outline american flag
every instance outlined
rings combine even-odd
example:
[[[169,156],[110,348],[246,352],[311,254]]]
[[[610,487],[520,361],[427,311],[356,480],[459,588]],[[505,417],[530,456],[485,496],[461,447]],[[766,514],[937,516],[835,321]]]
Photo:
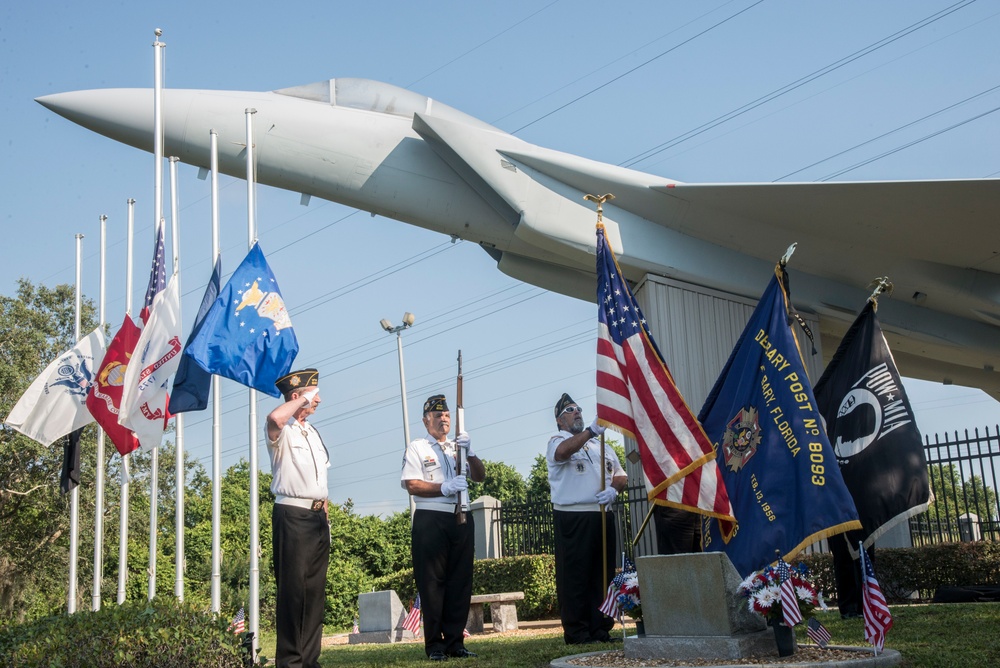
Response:
[[[783,620],[786,626],[793,627],[802,621],[803,619],[798,603],[798,599],[788,564],[783,559],[778,558],[777,571],[780,583],[780,598],[782,609]]]
[[[823,625],[815,618],[810,618],[806,630],[808,636],[822,648],[826,648],[831,639],[831,635],[824,625]]]
[[[154,253],[149,282],[140,314],[143,325],[148,321],[149,315],[155,296],[166,287],[166,280],[164,252],[164,222],[161,218],[157,225],[157,236],[154,248]]]
[[[893,622],[886,600],[876,579],[873,567],[862,544],[860,550],[862,573],[863,616],[865,631],[865,639],[875,647],[876,651],[883,650],[886,633],[892,628]]]
[[[230,631],[235,634],[239,634],[245,632],[245,608],[241,607],[229,626]]]
[[[618,600],[618,595],[621,586],[629,574],[635,571],[634,563],[627,557],[623,557],[623,569],[617,574],[616,574],[609,584],[606,596],[599,609],[603,613],[609,617],[616,618],[619,616],[620,608]]]
[[[716,459],[714,447],[678,390],[648,328],[642,313],[623,276],[612,251],[606,240],[603,225],[599,225],[597,232],[597,263],[599,316],[597,350],[597,415],[602,423],[612,425],[637,441],[650,499],[669,500],[674,506],[722,520],[730,533],[735,522],[730,501]]]
[[[468,630],[467,628],[463,628],[463,638],[466,638],[471,636],[471,634]]]
[[[359,631],[359,626],[358,619],[356,616],[353,621],[352,632],[353,634],[357,634],[361,631]]]
[[[419,631],[421,621],[420,602],[419,592],[409,612],[402,623],[402,628],[416,635]]]

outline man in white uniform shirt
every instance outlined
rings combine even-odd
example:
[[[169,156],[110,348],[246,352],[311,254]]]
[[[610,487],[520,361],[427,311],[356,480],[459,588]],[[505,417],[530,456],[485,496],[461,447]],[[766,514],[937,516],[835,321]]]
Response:
[[[462,431],[453,442],[447,439],[450,428],[450,413],[444,395],[433,395],[424,403],[423,420],[428,434],[407,444],[400,483],[414,498],[415,508],[411,531],[411,551],[415,580],[421,602],[425,639],[425,652],[432,661],[443,661],[450,657],[466,658],[477,656],[464,647],[464,632],[470,606],[475,549],[473,516],[467,512],[465,524],[458,524],[455,512],[460,493],[469,486],[465,475],[456,475],[455,458],[458,448],[464,449],[470,478],[477,483],[485,480],[485,469],[481,460],[472,453],[469,435]]]
[[[327,470],[330,466],[329,453],[318,432],[307,420],[321,403],[318,387],[318,370],[307,369],[287,374],[275,384],[286,400],[266,417],[267,442],[273,476],[271,490],[276,496],[272,514],[272,546],[276,588],[276,668],[318,668],[325,609],[325,590],[330,548],[330,531],[328,516]]]
[[[614,571],[616,546],[613,516],[609,514],[605,529],[607,571],[602,573],[602,512],[608,512],[610,504],[627,484],[627,476],[612,447],[605,447],[605,461],[601,462],[599,436],[606,430],[596,420],[585,429],[581,408],[565,392],[554,407],[558,433],[549,440],[546,457],[554,517],[556,585],[565,643],[570,644],[584,644],[610,641],[609,631],[614,627],[614,621],[599,610],[606,591],[605,580],[610,581]]]

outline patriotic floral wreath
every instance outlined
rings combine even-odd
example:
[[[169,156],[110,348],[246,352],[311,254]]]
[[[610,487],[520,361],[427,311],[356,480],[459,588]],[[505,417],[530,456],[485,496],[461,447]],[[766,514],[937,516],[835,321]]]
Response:
[[[618,605],[621,611],[633,619],[641,619],[642,615],[641,602],[637,574],[636,572],[631,572],[626,574],[616,596]]]
[[[773,566],[768,566],[763,569],[747,577],[739,586],[740,593],[748,598],[748,609],[771,621],[780,621],[783,617],[780,589],[780,580],[777,569]],[[795,589],[797,601],[803,618],[808,618],[819,603],[816,585],[810,580],[808,568],[803,562],[795,567],[789,567],[790,577]]]

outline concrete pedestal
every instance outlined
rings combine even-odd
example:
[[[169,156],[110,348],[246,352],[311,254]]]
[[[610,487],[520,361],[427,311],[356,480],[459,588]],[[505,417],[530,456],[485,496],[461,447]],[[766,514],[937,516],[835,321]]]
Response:
[[[719,659],[729,660],[778,654],[773,634],[762,619],[748,610],[745,598],[737,592],[741,579],[726,555],[722,553],[639,557],[636,561],[646,637],[626,637],[625,656],[629,658]]]
[[[359,608],[359,633],[349,635],[349,644],[376,643],[392,643],[415,637],[412,633],[400,627],[407,613],[394,590],[384,591],[360,594],[358,598]]]

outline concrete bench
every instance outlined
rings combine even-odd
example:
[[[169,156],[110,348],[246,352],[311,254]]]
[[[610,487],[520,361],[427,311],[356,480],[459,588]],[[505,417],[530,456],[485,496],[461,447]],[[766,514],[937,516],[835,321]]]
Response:
[[[524,600],[524,592],[508,592],[495,594],[475,595],[471,596],[471,604],[466,628],[471,633],[482,633],[484,629],[484,605],[489,603],[493,627],[496,632],[503,632],[517,630],[518,625],[515,601]]]

